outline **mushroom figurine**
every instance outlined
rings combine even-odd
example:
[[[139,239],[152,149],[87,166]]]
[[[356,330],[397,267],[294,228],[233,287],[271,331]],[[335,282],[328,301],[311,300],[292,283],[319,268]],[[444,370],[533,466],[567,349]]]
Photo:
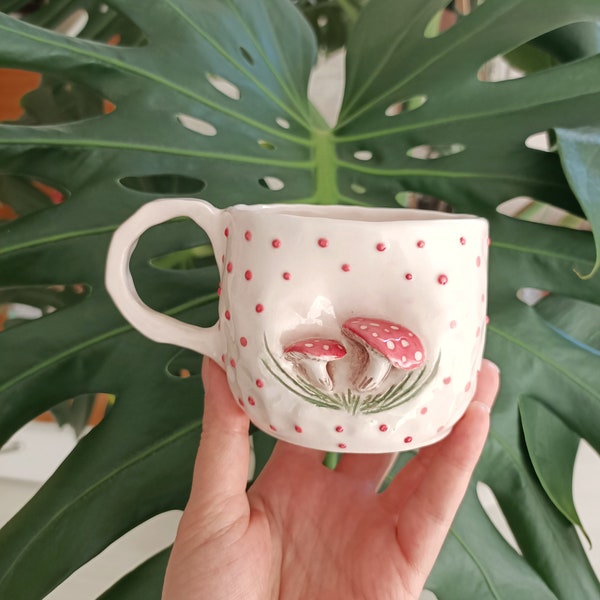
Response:
[[[293,363],[312,385],[328,390],[333,390],[333,383],[327,369],[328,364],[333,361],[343,358],[346,354],[346,349],[338,340],[328,339],[311,338],[298,341],[288,346],[284,350],[284,357]]]
[[[361,317],[351,317],[342,326],[342,333],[351,340],[360,345],[368,354],[368,362],[365,368],[354,381],[358,391],[365,392],[377,388],[386,377],[392,367],[408,371],[416,369],[423,365],[425,358],[424,348],[419,338],[407,328],[399,324],[386,320]]]

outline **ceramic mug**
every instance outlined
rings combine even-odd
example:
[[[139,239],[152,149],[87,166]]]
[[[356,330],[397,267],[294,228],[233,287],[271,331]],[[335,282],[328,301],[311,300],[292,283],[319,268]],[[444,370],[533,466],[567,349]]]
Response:
[[[407,450],[430,444],[446,436],[465,410],[473,394],[483,351],[486,320],[488,221],[474,216],[419,210],[315,205],[238,205],[222,210],[197,199],[158,199],[143,206],[115,232],[107,257],[106,288],[127,320],[144,335],[156,341],[171,343],[209,356],[225,369],[232,393],[256,425],[273,436],[299,445],[328,451],[369,453]],[[189,217],[209,235],[221,276],[218,323],[208,329],[187,324],[148,308],[137,295],[128,265],[139,236],[148,228],[177,217]]]

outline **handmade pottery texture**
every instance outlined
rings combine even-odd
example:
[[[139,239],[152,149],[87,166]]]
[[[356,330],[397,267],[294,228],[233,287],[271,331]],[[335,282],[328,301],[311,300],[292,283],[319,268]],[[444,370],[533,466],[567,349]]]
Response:
[[[228,383],[237,401],[258,427],[278,438],[304,446],[337,452],[386,452],[418,448],[444,437],[463,413],[474,392],[484,344],[486,317],[488,227],[484,218],[409,210],[289,205],[238,206],[222,211],[212,208],[194,216],[201,201],[169,200],[171,211],[192,216],[210,235],[221,274],[218,324],[204,338],[199,327],[192,345],[189,328],[179,336],[179,323],[167,317],[142,331],[151,337],[199,350],[217,360],[227,372]],[[129,258],[122,242],[117,249],[122,273]],[[112,293],[119,307],[130,288]],[[144,319],[151,319],[151,310],[144,306]],[[137,328],[140,321],[124,312]],[[142,221],[139,226],[145,228],[157,222]],[[107,273],[107,286],[115,276]],[[156,329],[169,328],[161,336]]]

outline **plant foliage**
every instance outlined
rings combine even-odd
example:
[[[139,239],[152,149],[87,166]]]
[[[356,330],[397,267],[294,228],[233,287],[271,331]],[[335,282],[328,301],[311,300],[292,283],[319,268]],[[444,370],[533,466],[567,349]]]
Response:
[[[104,261],[111,234],[137,208],[179,181],[193,182],[199,196],[222,208],[237,203],[302,202],[396,206],[408,190],[444,199],[456,210],[489,218],[492,236],[487,355],[501,366],[504,384],[493,415],[492,431],[475,478],[491,487],[518,542],[519,554],[508,545],[481,508],[473,483],[427,586],[442,600],[600,598],[600,587],[578,539],[571,499],[572,452],[558,460],[581,437],[600,451],[600,373],[597,348],[583,339],[587,320],[600,305],[600,277],[594,273],[596,247],[592,233],[520,221],[495,210],[506,200],[523,195],[589,219],[600,240],[597,190],[587,184],[599,179],[598,138],[592,131],[600,119],[600,54],[594,34],[583,47],[565,43],[565,27],[584,23],[593,34],[600,19],[598,0],[486,0],[439,36],[424,34],[447,0],[371,0],[358,16],[359,2],[351,3],[358,17],[348,36],[344,101],[336,126],[329,127],[307,99],[307,84],[318,51],[314,32],[290,0],[155,0],[150,11],[144,2],[67,0],[50,2],[29,15],[25,1],[0,0],[0,66],[44,73],[46,87],[57,80],[106,101],[115,109],[82,114],[77,102],[48,124],[42,119],[0,125],[0,175],[38,180],[66,194],[65,202],[30,211],[0,228],[0,281],[3,288],[84,284],[91,290],[83,300],[0,333],[0,444],[36,415],[66,399],[99,391],[116,395],[115,408],[81,442],[30,503],[0,531],[0,598],[40,598],[131,528],[164,511],[184,508],[200,430],[202,406],[197,360],[173,347],[148,342],[123,321],[103,288]],[[187,221],[164,224],[143,236],[131,266],[141,295],[152,307],[192,323],[206,326],[216,319],[218,271],[208,252],[206,235]],[[554,51],[555,63],[519,79],[491,83],[477,78],[483,64],[537,39]],[[166,554],[160,554],[107,592],[106,598],[157,597]],[[568,312],[521,302],[516,293],[524,287],[544,290],[567,301]],[[76,38],[52,31],[78,8],[94,16]],[[524,142],[532,133],[558,130],[560,153],[531,150]],[[189,252],[198,257],[190,268],[171,269],[161,258]],[[258,471],[273,447],[269,437],[256,433]],[[192,368],[192,377],[178,377],[181,361]],[[74,89],[55,87],[50,99]],[[21,195],[10,198],[18,215]]]

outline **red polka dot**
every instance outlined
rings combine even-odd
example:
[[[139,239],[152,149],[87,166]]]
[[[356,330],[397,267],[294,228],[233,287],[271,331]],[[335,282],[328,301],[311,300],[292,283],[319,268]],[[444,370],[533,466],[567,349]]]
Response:
[[[263,312],[264,310],[264,306],[261,304],[257,304],[255,308],[256,312],[259,313]]]
[[[229,228],[225,228],[224,233],[225,237],[228,237],[229,235]]]
[[[404,443],[405,443],[409,444],[408,443],[412,442],[413,439],[412,436],[406,436],[404,439]]]
[[[284,272],[282,276],[284,280],[289,281],[291,278],[291,274],[288,272]]]
[[[346,263],[344,263],[341,267],[342,271],[347,272],[349,272],[351,269],[350,265]]]
[[[260,379],[256,379],[255,383],[258,388],[263,388],[264,386],[264,382]]]
[[[437,430],[437,433],[441,433],[445,428],[444,426],[439,426]]]
[[[461,245],[465,245],[466,243],[466,238],[462,237],[460,237],[460,241],[459,239]]]
[[[338,447],[342,449],[348,448],[346,447],[348,446],[344,443],[340,443],[339,445],[338,443]]]
[[[477,256],[476,261],[476,266],[479,267],[481,266],[481,257],[479,256]]]
[[[246,347],[248,343],[247,338],[243,337],[240,338],[240,343],[242,347]]]
[[[465,392],[468,392],[470,390],[471,386],[471,382],[468,382],[465,386]]]
[[[302,433],[302,431],[303,431],[301,427],[297,425],[295,425],[295,431],[298,433]]]
[[[248,396],[248,402],[251,406],[255,406],[256,403],[253,397],[252,396]]]
[[[485,294],[482,294],[481,297],[481,301],[484,302],[485,302]]]
[[[244,236],[247,241],[251,241],[252,237],[252,233],[250,231],[246,231],[244,235]]]
[[[251,270],[246,270],[245,273],[245,279],[249,281],[252,279],[253,275]]]
[[[231,318],[231,314],[229,310],[226,310],[224,314],[225,318],[228,320],[232,319]]]
[[[382,432],[386,432],[388,430],[388,426],[386,424],[382,424],[381,426],[380,424],[379,430]]]
[[[233,359],[230,359],[230,364],[232,368],[236,368],[236,363],[235,359],[231,358]]]
[[[381,242],[376,245],[376,247],[377,251],[382,252],[387,250],[387,246],[385,243]]]
[[[419,240],[416,245],[417,245],[418,248],[423,248],[425,245],[425,241],[421,240]]]
[[[423,407],[422,409],[421,407],[420,414],[423,415],[427,414],[428,410],[428,408],[427,407]]]
[[[446,385],[450,384],[451,382],[451,377],[447,377],[443,379],[443,383]]]
[[[225,258],[224,253],[221,257],[221,262],[223,263],[225,262]]]
[[[276,427],[274,425],[270,424],[269,427],[272,431],[277,431]]]
[[[233,266],[231,262],[228,262],[226,268],[227,272],[230,273],[232,272],[233,268]]]
[[[440,285],[446,285],[448,282],[448,278],[446,275],[442,274],[441,276],[440,274],[437,280]]]
[[[223,353],[221,356],[221,361],[224,362],[225,362],[225,356]]]
[[[450,327],[451,329],[455,329],[457,326],[457,322],[454,320],[453,319],[450,323]]]
[[[335,427],[335,431],[339,433],[343,432],[344,430],[343,426],[338,425],[338,426]]]
[[[321,248],[325,248],[328,247],[329,243],[329,241],[325,238],[321,238],[318,240],[318,244]]]
[[[406,273],[405,275],[405,279],[409,281],[411,281],[413,278],[413,274],[409,273]]]
[[[279,239],[276,239],[272,240],[272,247],[274,248],[278,248],[281,246],[281,242]]]

